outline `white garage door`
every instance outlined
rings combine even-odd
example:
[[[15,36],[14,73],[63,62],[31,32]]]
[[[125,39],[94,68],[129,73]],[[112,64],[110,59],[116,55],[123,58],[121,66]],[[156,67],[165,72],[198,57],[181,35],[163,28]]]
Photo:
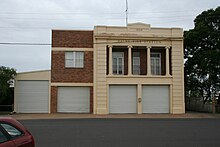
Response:
[[[48,113],[49,93],[49,81],[17,81],[16,86],[17,87],[16,94],[17,95],[16,100],[17,112],[20,113]]]
[[[142,109],[143,113],[169,113],[169,86],[143,86],[142,95]]]
[[[90,111],[90,87],[58,87],[58,103],[57,101],[58,108],[58,112],[67,112],[84,113],[89,113]]]
[[[110,86],[109,89],[109,113],[137,113],[137,97],[136,86]]]

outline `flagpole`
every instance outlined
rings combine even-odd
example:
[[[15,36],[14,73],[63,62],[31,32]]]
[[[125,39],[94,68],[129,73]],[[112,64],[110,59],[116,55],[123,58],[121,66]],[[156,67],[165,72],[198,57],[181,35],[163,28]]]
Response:
[[[126,0],[126,11],[125,9],[126,15],[126,27],[128,24],[128,1]]]

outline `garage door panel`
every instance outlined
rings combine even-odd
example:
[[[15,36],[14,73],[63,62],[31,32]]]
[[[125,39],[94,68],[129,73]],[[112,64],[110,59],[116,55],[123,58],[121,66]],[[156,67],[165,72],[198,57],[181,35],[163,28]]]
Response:
[[[67,112],[84,113],[89,113],[90,111],[90,88],[88,87],[59,87],[58,90],[58,112]]]
[[[143,108],[143,113],[169,113],[169,86],[143,86],[142,95],[142,106],[143,104],[142,110]]]
[[[137,111],[136,104],[137,106],[136,95],[136,86],[127,86],[125,85],[119,86],[113,85],[115,86],[110,86],[109,91],[109,113],[136,113]]]
[[[17,112],[20,113],[48,113],[48,106],[49,101],[48,96],[49,98],[49,81],[17,81],[16,85],[17,87],[17,94],[16,92],[17,98],[16,97],[17,107]]]

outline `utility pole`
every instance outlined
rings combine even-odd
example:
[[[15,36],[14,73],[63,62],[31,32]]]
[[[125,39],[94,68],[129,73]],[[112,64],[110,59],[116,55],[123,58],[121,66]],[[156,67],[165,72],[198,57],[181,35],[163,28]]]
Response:
[[[126,15],[126,27],[128,24],[128,1],[126,0],[126,11],[125,9]]]

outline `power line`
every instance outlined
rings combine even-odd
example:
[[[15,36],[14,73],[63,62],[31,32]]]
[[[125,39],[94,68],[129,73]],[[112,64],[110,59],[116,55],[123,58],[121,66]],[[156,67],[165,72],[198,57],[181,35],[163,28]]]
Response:
[[[62,43],[63,44],[49,43],[39,43],[23,42],[0,42],[0,45],[21,45],[22,47],[22,45],[26,46],[24,45],[31,46],[61,46],[61,47],[66,45],[70,45],[68,44]],[[82,44],[80,45],[96,44],[120,44],[127,43],[125,42],[120,42],[115,41],[111,42],[102,42],[98,43],[90,42],[72,42],[69,44],[74,45],[77,44],[75,45]],[[173,38],[167,37],[165,38],[159,39],[159,41],[165,41],[173,39]],[[181,37],[176,37],[174,39],[184,39]],[[152,38],[151,41],[154,41]],[[158,42],[158,39],[157,40]]]
[[[82,26],[78,27],[31,27],[27,26],[19,27],[8,27],[0,26],[0,29],[51,29],[49,30],[55,29],[59,29],[63,30],[68,29],[91,29],[94,27],[80,27]]]
[[[53,12],[49,13],[39,12],[0,12],[0,15],[9,15],[7,14],[11,15],[13,14],[18,15],[22,14],[26,15],[30,15],[31,13],[31,15],[35,14],[40,15],[57,15],[59,14],[64,15],[81,14],[101,14],[99,15],[108,14],[122,14],[125,12],[101,12],[103,13],[97,12],[91,12],[93,11],[88,12],[84,12],[80,11],[82,12]],[[162,11],[141,11],[137,12],[133,11],[129,12],[129,14],[150,13],[183,13],[188,12],[203,11],[203,9],[195,9],[193,10],[180,10],[172,11],[168,10]]]
[[[75,27],[64,27],[66,26],[58,27],[52,27],[54,26],[48,27],[32,27],[28,26],[16,27],[10,27],[0,26],[0,29],[43,29],[41,30],[46,29],[51,29],[49,30],[56,29],[61,29],[61,30],[65,29],[63,30],[68,29],[92,29],[93,27],[94,26],[88,27],[90,26],[86,27],[81,27],[83,26]],[[179,22],[187,20],[191,20],[191,18],[187,18],[183,19],[179,19],[167,21],[153,22],[150,23],[152,24],[162,24],[166,23]],[[136,19],[130,19],[133,20],[137,20],[138,18]]]
[[[35,46],[46,46],[51,45],[53,44],[47,43],[25,43],[11,42],[0,42],[0,45],[22,45]]]
[[[29,19],[36,20],[63,20],[61,21],[65,20],[63,21],[68,20],[73,20],[76,18],[53,18],[55,19],[49,18],[35,18],[33,17],[29,18],[25,18],[9,17],[0,17],[2,19],[7,19],[18,20],[22,20],[26,19],[31,20]],[[167,16],[151,17],[147,17],[148,18],[160,18],[164,19],[171,18],[176,18],[185,17],[196,16],[194,15],[179,15],[175,16]],[[103,19],[123,19],[125,18],[122,17],[110,17],[108,18],[109,17]],[[140,17],[134,17],[130,19],[142,19],[147,18],[145,17],[147,16],[144,16]],[[103,17],[102,18],[98,18],[98,19],[102,19],[104,18]],[[88,20],[90,19],[86,18],[84,19]],[[90,18],[93,20],[94,20],[94,18]],[[82,17],[81,19],[83,19]]]

